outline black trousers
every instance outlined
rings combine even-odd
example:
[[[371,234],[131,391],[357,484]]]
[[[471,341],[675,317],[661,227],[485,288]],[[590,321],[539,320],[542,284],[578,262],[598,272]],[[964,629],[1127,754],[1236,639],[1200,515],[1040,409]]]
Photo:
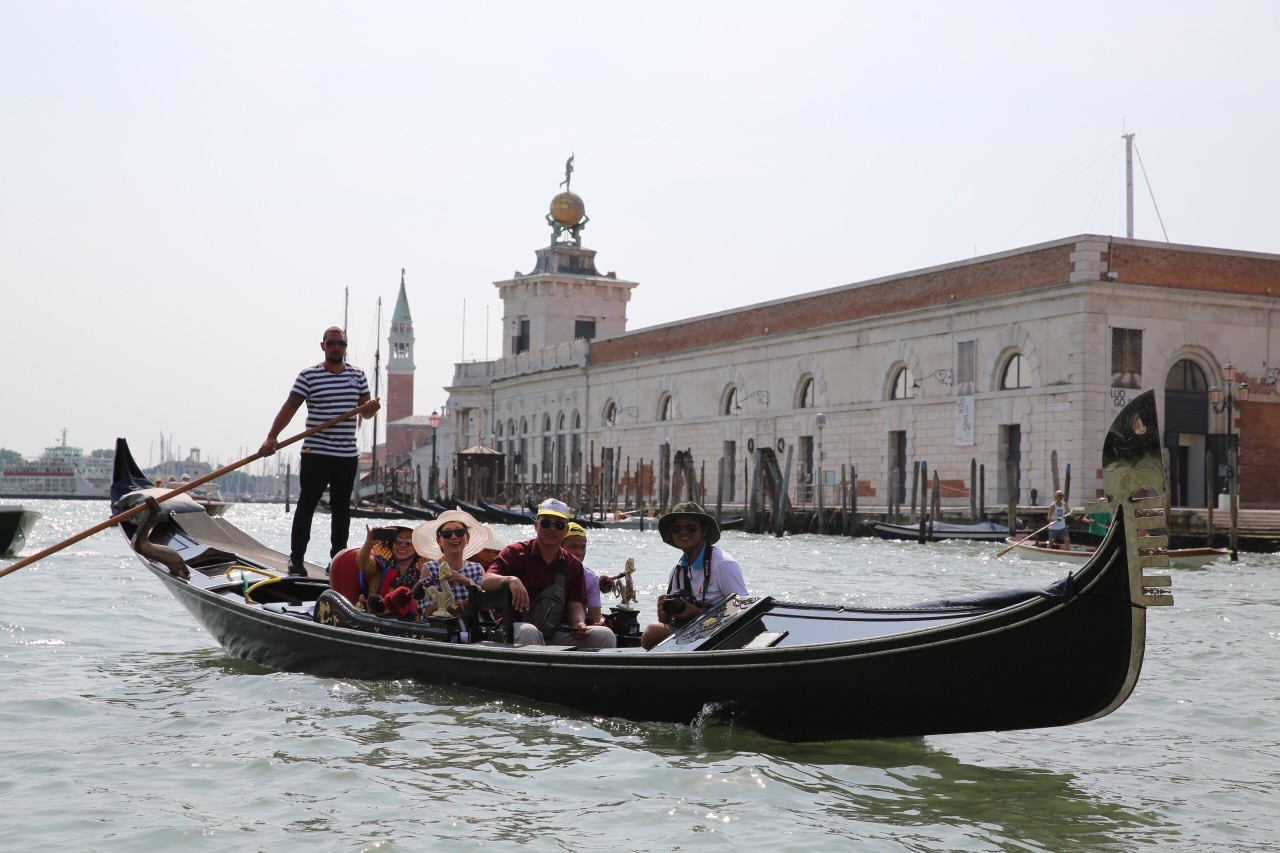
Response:
[[[358,457],[339,457],[310,453],[302,453],[299,475],[300,491],[292,525],[290,559],[296,565],[302,565],[311,534],[312,519],[324,491],[327,486],[330,493],[331,531],[330,559],[347,546],[349,536],[351,499],[358,467]]]

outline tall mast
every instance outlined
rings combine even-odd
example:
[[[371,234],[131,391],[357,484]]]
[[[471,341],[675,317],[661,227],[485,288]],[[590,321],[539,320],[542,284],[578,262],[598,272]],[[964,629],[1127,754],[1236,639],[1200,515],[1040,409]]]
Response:
[[[380,354],[381,296],[377,301],[375,336],[376,341],[375,356],[375,377],[374,398],[378,397],[380,393]],[[373,432],[370,473],[374,488],[374,504],[378,503],[377,445],[378,416],[376,410],[373,419]]]
[[[1134,236],[1134,213],[1133,190],[1133,142],[1135,134],[1129,133],[1122,136],[1126,143],[1126,236],[1131,240]]]

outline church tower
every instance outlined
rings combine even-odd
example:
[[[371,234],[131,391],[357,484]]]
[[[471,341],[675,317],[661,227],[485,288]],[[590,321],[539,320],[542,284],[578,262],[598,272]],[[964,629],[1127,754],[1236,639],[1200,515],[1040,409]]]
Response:
[[[404,277],[406,272],[402,269],[400,287],[390,326],[388,341],[389,356],[387,366],[388,383],[385,402],[387,465],[393,468],[407,460],[414,449],[422,443],[423,425],[413,418],[415,365],[413,358],[414,336]]]
[[[596,250],[582,248],[581,233],[588,221],[583,200],[569,189],[573,163],[571,156],[566,164],[565,190],[552,198],[546,220],[552,231],[549,245],[536,250],[537,261],[534,270],[525,274],[518,272],[509,280],[494,282],[503,301],[503,356],[507,357],[584,338],[588,340],[622,334],[626,331],[626,306],[637,283],[618,279],[613,271],[602,275],[595,267]]]

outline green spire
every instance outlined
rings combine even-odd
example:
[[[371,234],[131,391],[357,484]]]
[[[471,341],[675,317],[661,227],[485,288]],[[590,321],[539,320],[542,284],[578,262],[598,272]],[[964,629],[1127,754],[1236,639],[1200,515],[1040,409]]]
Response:
[[[402,267],[402,272],[399,292],[392,318],[392,323],[410,323],[412,319],[408,304],[404,277],[405,271]]]

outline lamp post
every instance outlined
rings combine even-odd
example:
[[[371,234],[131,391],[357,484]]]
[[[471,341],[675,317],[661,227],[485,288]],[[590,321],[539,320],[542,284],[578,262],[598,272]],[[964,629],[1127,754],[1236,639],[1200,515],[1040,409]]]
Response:
[[[1225,393],[1216,385],[1209,388],[1209,400],[1216,414],[1226,413],[1227,427],[1227,462],[1226,466],[1227,492],[1230,503],[1230,526],[1229,541],[1230,557],[1233,562],[1238,560],[1237,545],[1238,463],[1238,448],[1234,446],[1233,437],[1234,412],[1237,408],[1242,411],[1249,397],[1249,386],[1243,382],[1236,383],[1237,375],[1232,363],[1228,362],[1223,369]]]
[[[818,530],[819,535],[825,533],[825,511],[823,497],[824,476],[823,469],[823,455],[822,432],[826,422],[825,414],[820,413],[815,417],[815,422],[818,432],[818,455],[817,478]]]
[[[430,499],[434,501],[437,496],[437,479],[438,475],[437,460],[437,433],[441,418],[437,411],[433,411],[428,419],[432,430],[431,444],[432,452],[429,481],[429,485]]]

